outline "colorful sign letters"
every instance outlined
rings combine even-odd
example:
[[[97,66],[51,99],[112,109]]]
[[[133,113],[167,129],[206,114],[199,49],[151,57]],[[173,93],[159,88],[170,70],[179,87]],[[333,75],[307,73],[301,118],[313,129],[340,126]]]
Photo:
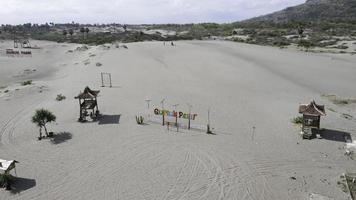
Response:
[[[157,108],[155,109],[154,110],[154,114],[157,115],[162,115],[172,117],[176,117],[185,119],[189,119],[189,116],[191,120],[195,120],[195,118],[199,115],[195,114],[189,114],[181,112],[171,111],[165,110],[161,110]]]

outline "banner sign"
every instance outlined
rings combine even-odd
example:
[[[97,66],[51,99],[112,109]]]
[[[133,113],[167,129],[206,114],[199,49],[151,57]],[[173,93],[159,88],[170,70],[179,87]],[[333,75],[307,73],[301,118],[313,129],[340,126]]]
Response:
[[[176,117],[185,119],[189,119],[189,116],[191,120],[195,120],[195,118],[199,115],[195,114],[189,114],[181,112],[171,111],[165,110],[161,110],[157,108],[155,109],[154,110],[154,114],[157,115],[162,115],[172,117]]]

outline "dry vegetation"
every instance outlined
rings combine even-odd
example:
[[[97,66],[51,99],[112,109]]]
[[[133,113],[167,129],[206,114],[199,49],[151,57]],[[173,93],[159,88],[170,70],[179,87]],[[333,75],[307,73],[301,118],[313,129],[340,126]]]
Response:
[[[350,98],[342,98],[335,95],[322,95],[322,97],[326,98],[336,105],[347,105],[354,104],[356,103],[356,99]]]

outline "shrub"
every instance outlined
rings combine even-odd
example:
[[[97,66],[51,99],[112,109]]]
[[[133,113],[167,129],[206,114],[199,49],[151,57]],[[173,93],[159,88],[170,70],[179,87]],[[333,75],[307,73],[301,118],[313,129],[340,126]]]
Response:
[[[245,40],[240,38],[234,38],[233,41],[236,42],[245,42]]]
[[[334,48],[338,49],[348,49],[349,47],[343,44],[344,45],[339,45]]]
[[[137,124],[142,125],[144,124],[144,118],[141,116],[136,116],[136,120]]]
[[[299,116],[294,118],[293,117],[292,122],[295,124],[302,124],[303,122],[303,117],[302,116]]]
[[[32,84],[32,80],[30,80],[22,82],[22,86],[31,85]]]
[[[61,101],[67,98],[63,95],[62,94],[58,94],[56,98],[57,101]]]
[[[11,189],[10,186],[11,182],[13,179],[13,178],[10,174],[4,173],[6,174],[1,174],[0,172],[0,187],[6,187],[6,189]]]
[[[287,41],[283,40],[276,40],[278,41],[274,41],[273,44],[274,46],[283,47],[288,46],[291,44]]]
[[[303,47],[307,49],[308,51],[308,49],[313,47],[315,45],[313,43],[307,40],[301,40],[298,42],[298,45],[299,47]]]

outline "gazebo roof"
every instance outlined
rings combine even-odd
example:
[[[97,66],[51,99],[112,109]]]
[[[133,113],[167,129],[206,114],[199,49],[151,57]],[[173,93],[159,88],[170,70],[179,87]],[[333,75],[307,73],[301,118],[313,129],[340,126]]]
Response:
[[[92,99],[97,97],[100,91],[99,90],[95,91],[97,90],[92,90],[88,87],[86,87],[83,92],[79,94],[79,95],[74,98],[77,99]]]
[[[314,102],[316,101],[313,101],[309,104],[301,104],[299,107],[299,113],[302,114],[306,115],[321,116],[326,116],[325,110],[325,106],[323,105],[319,105]]]

